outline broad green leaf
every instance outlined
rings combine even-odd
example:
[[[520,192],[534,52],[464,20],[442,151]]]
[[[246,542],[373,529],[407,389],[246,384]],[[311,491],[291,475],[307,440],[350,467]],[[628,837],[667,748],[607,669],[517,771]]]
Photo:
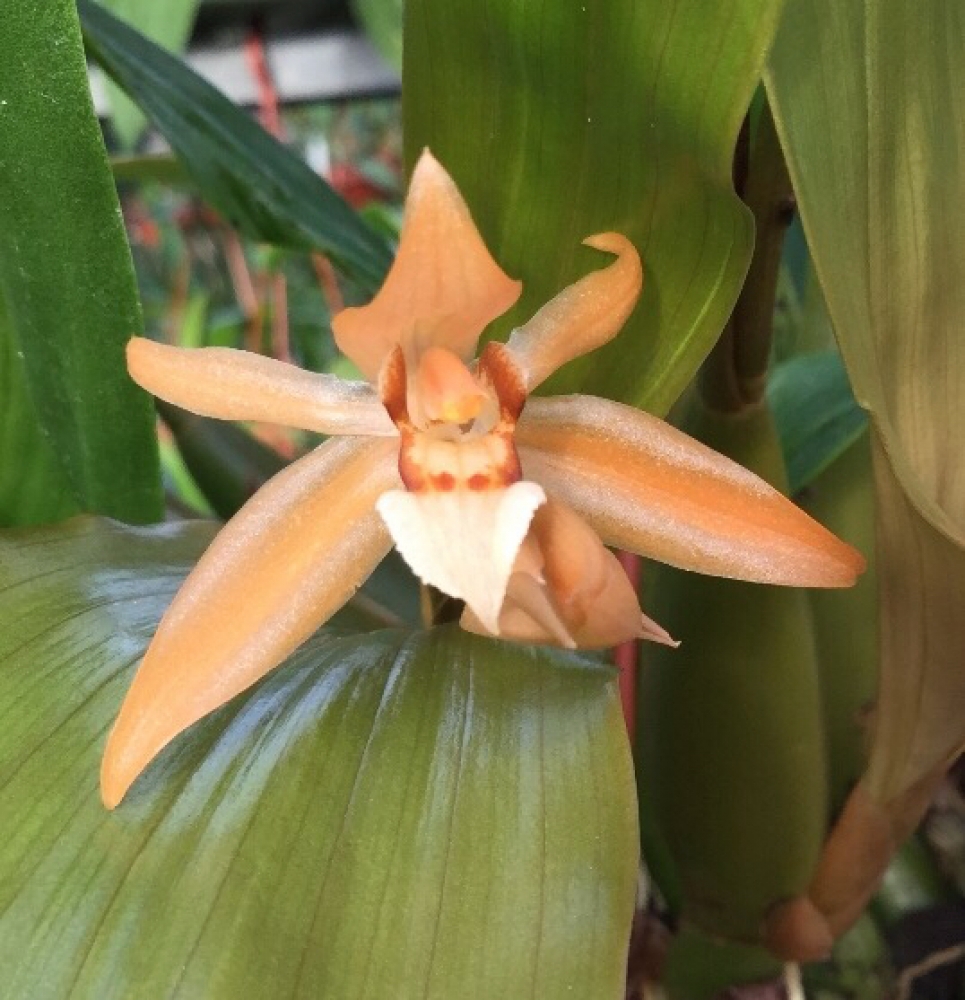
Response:
[[[731,176],[735,139],[757,82],[780,10],[780,0],[742,0],[712,5],[698,0],[585,0],[579,3],[545,3],[538,0],[408,0],[406,10],[403,106],[407,155],[410,161],[427,144],[459,183],[497,260],[525,285],[521,303],[493,329],[500,335],[527,317],[570,281],[605,263],[603,256],[579,245],[587,235],[614,229],[632,238],[643,256],[646,280],[640,303],[621,335],[609,346],[571,364],[548,384],[549,391],[595,392],[664,413],[673,403],[719,335],[733,307],[750,259],[753,241],[752,216],[734,192]]]
[[[845,369],[837,350],[794,358],[775,367],[768,383],[768,397],[781,440],[791,495],[796,494],[830,465],[854,443],[867,426],[867,417],[855,401]]]
[[[195,20],[200,0],[103,0],[99,0],[108,10],[168,50],[181,51],[188,40]],[[133,102],[116,85],[111,84],[109,90],[113,128],[122,145],[128,149],[133,148],[146,124],[144,116]]]
[[[115,18],[90,0],[79,0],[85,40],[92,56],[145,112],[170,143],[203,195],[235,226],[256,239],[304,250],[321,250],[329,255],[367,291],[376,291],[392,259],[388,243],[370,227],[297,155],[268,134],[261,126],[182,62]]]
[[[12,339],[2,301],[0,301],[0,526],[49,523],[76,512],[77,508],[72,498],[66,476],[49,441],[40,427],[27,385],[22,359]]]
[[[74,0],[49,0],[43,3],[17,3],[5,6],[0,41],[0,292],[6,301],[14,340],[21,353],[36,411],[82,508],[131,521],[151,521],[161,516],[161,494],[157,451],[150,400],[127,377],[123,345],[142,323],[132,264],[104,146],[92,105]]]
[[[186,733],[155,762],[115,813],[104,812],[97,795],[98,762],[107,729],[154,626],[186,570],[211,537],[208,526],[168,526],[136,530],[86,518],[59,529],[0,536],[0,813],[0,962],[6,995],[34,1000],[94,1000],[338,998],[621,998],[636,879],[635,802],[625,729],[610,673],[574,657],[479,639],[449,627],[427,633],[321,634],[262,683]]]
[[[930,0],[913,6],[895,1],[840,3],[830,0],[789,0],[766,78],[814,260],[856,396],[871,414],[879,501],[878,570],[881,589],[881,680],[867,789],[874,800],[887,806],[952,758],[965,743],[965,635],[960,612],[965,603],[965,464],[961,460],[960,429],[965,423],[965,341],[962,337],[965,296],[965,125],[962,100],[965,93],[965,21],[959,0]]]

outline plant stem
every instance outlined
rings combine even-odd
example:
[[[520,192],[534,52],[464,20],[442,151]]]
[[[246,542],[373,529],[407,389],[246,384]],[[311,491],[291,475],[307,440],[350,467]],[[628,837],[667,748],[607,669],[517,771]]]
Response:
[[[736,157],[735,186],[755,217],[756,243],[746,280],[728,324],[700,372],[700,390],[708,406],[720,412],[735,413],[756,405],[763,398],[772,343],[774,311],[784,238],[794,212],[793,191],[769,106],[764,105],[745,167],[743,147],[739,144]]]

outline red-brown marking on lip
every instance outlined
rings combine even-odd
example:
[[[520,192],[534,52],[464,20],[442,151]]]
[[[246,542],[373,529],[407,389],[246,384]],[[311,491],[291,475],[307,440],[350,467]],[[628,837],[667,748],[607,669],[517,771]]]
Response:
[[[489,476],[483,473],[477,473],[470,476],[467,481],[467,485],[470,490],[477,491],[482,491],[488,489],[491,484],[491,480]]]
[[[492,340],[484,348],[477,362],[477,374],[494,388],[500,407],[501,420],[510,426],[514,425],[523,410],[527,396],[523,377],[511,353],[504,344]]]
[[[401,348],[397,346],[385,360],[379,375],[379,389],[383,404],[391,419],[401,431],[411,426],[406,397],[407,386],[406,365]]]
[[[454,490],[456,486],[456,478],[453,474],[446,472],[441,472],[430,477],[431,485],[436,489],[442,492],[448,492]]]

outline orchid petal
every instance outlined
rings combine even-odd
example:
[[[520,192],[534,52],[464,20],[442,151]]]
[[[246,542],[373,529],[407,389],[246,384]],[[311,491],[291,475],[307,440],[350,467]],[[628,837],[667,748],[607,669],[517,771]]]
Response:
[[[606,550],[594,532],[577,514],[556,500],[549,500],[537,509],[511,575],[498,621],[498,635],[506,639],[572,648],[605,648],[637,637],[676,646],[669,634],[640,611],[637,595],[615,555]],[[462,628],[482,634],[494,635],[468,607],[461,618]]]
[[[398,434],[375,391],[367,383],[344,380],[331,375],[313,373],[279,361],[249,352],[225,348],[179,348],[136,337],[127,346],[128,369],[134,381],[157,397],[198,414],[229,420],[263,421],[328,434],[351,434],[388,437]]]
[[[543,490],[534,483],[518,482],[506,488],[473,491],[468,489],[423,493],[392,491],[381,496],[377,506],[401,555],[421,580],[453,597],[464,600],[489,632],[497,632],[499,614],[514,563],[535,511],[546,500]]]
[[[499,631],[495,633],[485,627],[467,605],[460,619],[460,627],[470,632],[491,637],[498,637],[522,643],[555,646],[567,649],[577,649],[577,644],[549,598],[545,587],[534,577],[527,573],[514,572],[510,577],[506,599],[498,619]]]
[[[525,474],[584,516],[606,544],[642,554],[686,570],[771,584],[820,587],[850,586],[865,566],[860,554],[821,526],[764,481],[651,414],[587,395],[530,400],[518,425],[516,439]]]
[[[216,537],[167,610],[129,691],[107,744],[101,772],[102,799],[109,808],[116,806],[138,775],[166,744],[189,726],[259,680],[305,640],[350,598],[388,551],[391,539],[374,507],[377,496],[399,484],[394,458],[396,442],[359,439],[331,440],[282,472],[261,489]]]
[[[514,331],[506,344],[521,370],[527,391],[531,391],[567,362],[603,346],[619,332],[635,306],[643,284],[643,274],[639,255],[630,241],[618,233],[603,233],[584,239],[584,244],[605,252],[617,255],[617,259],[607,267],[589,274],[563,290],[544,306],[525,324]]]
[[[604,547],[599,537],[581,517],[562,503],[550,499],[535,515],[532,532],[544,558],[543,575],[547,588],[577,646],[581,648],[602,648],[635,638],[644,638],[670,645],[678,645],[667,632],[640,611],[637,595],[624,570],[615,556]]]
[[[516,303],[522,284],[509,278],[491,257],[454,182],[427,149],[421,156],[411,177],[398,253],[382,288],[367,306],[344,309],[331,322],[338,346],[373,383],[383,362],[395,345],[401,346],[410,365],[429,346],[445,347],[466,362],[472,358],[481,330]]]

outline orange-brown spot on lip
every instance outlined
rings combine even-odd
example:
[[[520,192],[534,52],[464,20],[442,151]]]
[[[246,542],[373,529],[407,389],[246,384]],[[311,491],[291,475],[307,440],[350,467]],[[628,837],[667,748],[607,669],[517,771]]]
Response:
[[[456,478],[453,474],[446,472],[442,472],[432,476],[430,480],[432,486],[437,490],[444,492],[452,491],[456,485]]]
[[[467,485],[470,490],[477,491],[482,491],[488,489],[492,484],[492,480],[488,475],[481,473],[477,473],[470,476],[467,481]]]

